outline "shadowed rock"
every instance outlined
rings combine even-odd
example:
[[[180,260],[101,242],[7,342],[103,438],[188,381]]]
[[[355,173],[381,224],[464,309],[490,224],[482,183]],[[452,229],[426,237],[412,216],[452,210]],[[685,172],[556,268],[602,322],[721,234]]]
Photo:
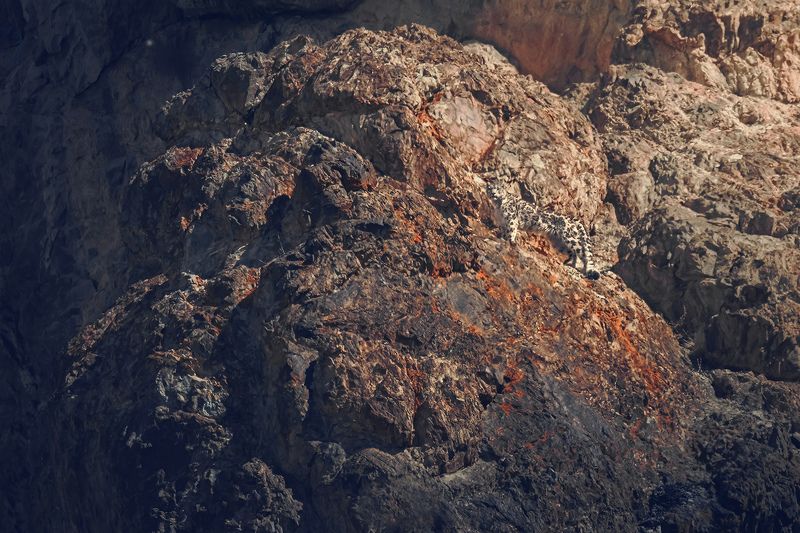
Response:
[[[9,26],[0,33],[3,174],[0,216],[0,332],[2,452],[0,518],[9,531],[237,531],[792,530],[798,522],[797,252],[797,109],[791,106],[796,21],[783,2],[740,2],[732,7],[685,1],[635,3],[582,0],[563,2],[196,2],[5,3]],[[505,240],[485,186],[500,179],[545,211],[583,223],[600,263],[615,270],[589,282],[541,235],[525,234],[513,245]],[[423,26],[393,27],[410,20],[425,22],[454,37],[489,39],[517,59],[514,66],[487,43],[460,44]],[[560,97],[540,81],[559,88],[578,80]]]

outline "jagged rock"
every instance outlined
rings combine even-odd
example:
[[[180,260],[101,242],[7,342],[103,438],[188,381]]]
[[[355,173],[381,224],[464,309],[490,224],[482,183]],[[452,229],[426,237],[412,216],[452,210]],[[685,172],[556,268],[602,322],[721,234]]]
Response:
[[[618,220],[623,224],[628,224],[643,217],[653,206],[655,199],[655,183],[652,173],[641,171],[614,175],[608,184],[608,200],[614,205]]]
[[[335,1],[12,2],[0,8],[9,23],[0,33],[3,178],[0,229],[0,333],[2,452],[0,519],[9,531],[678,530],[792,530],[800,523],[797,355],[798,119],[796,99],[796,18],[788,2],[740,2],[732,8],[693,1],[622,2],[578,0],[565,2]],[[487,182],[506,180],[523,199],[587,225],[604,264],[620,263],[595,283],[582,278],[542,236],[524,234],[515,246],[505,240],[486,194]],[[490,40],[514,61],[487,44],[457,42],[418,25],[377,33],[411,20],[424,22],[456,38]],[[555,88],[583,80],[560,97],[527,73]]]
[[[45,414],[56,435],[67,435],[92,413],[95,429],[64,453],[78,460],[120,466],[108,472],[114,491],[87,497],[85,506],[34,523],[46,528],[70,522],[114,528],[125,516],[143,529],[215,530],[218,526],[326,530],[597,527],[623,529],[640,522],[688,524],[702,528],[746,520],[758,492],[718,501],[717,490],[738,490],[738,463],[723,451],[687,455],[700,431],[718,431],[714,421],[695,427],[700,405],[713,400],[711,390],[691,368],[670,328],[611,273],[592,284],[570,269],[546,241],[533,235],[512,247],[485,213],[487,180],[521,175],[512,163],[531,168],[530,182],[548,192],[548,172],[560,187],[569,175],[558,167],[595,169],[600,175],[574,174],[594,207],[602,201],[604,173],[599,146],[579,115],[542,87],[523,77],[493,78],[511,69],[481,72],[485,60],[419,26],[388,33],[353,31],[323,45],[298,40],[271,51],[237,86],[238,94],[254,94],[250,122],[219,93],[202,82],[164,110],[178,128],[163,135],[205,140],[198,146],[174,147],[141,168],[124,191],[122,235],[134,275],[145,279],[71,344],[72,369]],[[481,160],[470,159],[476,135],[464,135],[464,126],[503,133],[497,149]],[[226,140],[193,110],[224,109],[215,123],[231,125]],[[789,487],[795,472],[778,473],[782,459],[768,454],[764,467]],[[730,474],[715,489],[703,463],[724,466]],[[239,68],[242,56],[232,55],[215,62],[211,74]],[[101,502],[107,510],[89,523],[83,511]],[[123,486],[135,494],[135,506],[122,509]],[[237,498],[243,483],[262,496]],[[347,124],[360,124],[373,135],[364,137]],[[463,124],[464,109],[474,109],[474,121]],[[574,202],[559,208],[569,215],[581,204]],[[118,401],[103,404],[113,385]],[[384,89],[407,82],[403,94]],[[745,437],[734,432],[725,438],[739,444]],[[686,478],[687,461],[700,473]],[[502,99],[508,112],[492,113]],[[770,506],[766,521],[779,512]]]
[[[798,252],[797,213],[788,202],[779,207],[778,198],[789,198],[800,183],[800,168],[796,157],[798,113],[793,107],[746,98],[721,96],[718,92],[648,67],[617,68],[616,77],[600,88],[589,110],[607,145],[612,171],[624,172],[611,179],[609,192],[623,223],[634,223],[631,236],[622,242],[618,272],[659,311],[694,338],[697,350],[707,364],[756,371],[778,379],[799,380],[797,274],[800,268]],[[651,186],[647,181],[643,192],[620,189],[623,176],[650,174],[656,198],[647,195]],[[651,204],[658,210],[643,219],[643,211]],[[647,146],[652,158],[644,157],[641,146]],[[631,134],[642,141],[631,143]]]
[[[685,327],[694,335],[697,348],[707,364],[763,373],[772,378],[800,380],[800,349],[797,342],[800,325],[797,321],[800,311],[794,296],[798,291],[796,272],[800,271],[800,254],[795,246],[770,236],[741,234],[730,228],[724,229],[688,208],[678,206],[654,212],[638,225],[630,239],[624,241],[621,247],[619,273],[670,320]]]
[[[678,73],[688,80],[699,82],[716,89],[729,90],[741,96],[760,96],[792,103],[800,102],[800,40],[797,29],[800,22],[800,10],[795,2],[784,0],[756,0],[744,2],[684,0],[637,0],[633,8],[634,17],[625,29],[614,53],[615,59],[624,62],[643,61],[664,70]]]
[[[140,453],[150,454],[146,468],[159,476],[137,476],[138,509],[159,511],[137,515],[137,522],[151,528],[221,523],[207,480],[210,472],[230,472],[241,447],[292,479],[292,496],[308,507],[303,527],[337,523],[357,529],[403,520],[399,506],[381,515],[365,514],[340,499],[351,490],[356,503],[374,497],[345,481],[367,448],[400,455],[397,488],[378,485],[376,491],[417,486],[411,476],[428,475],[431,505],[449,507],[439,474],[455,473],[479,462],[496,471],[494,441],[505,417],[524,407],[536,380],[547,379],[569,405],[582,406],[595,437],[568,439],[611,469],[612,459],[587,447],[609,432],[606,423],[625,428],[647,421],[679,435],[672,418],[681,387],[693,387],[690,375],[675,379],[682,362],[679,348],[663,323],[614,280],[601,281],[597,293],[566,266],[546,243],[533,239],[517,249],[500,240],[490,218],[485,226],[479,207],[488,201],[481,185],[486,168],[504,172],[499,156],[478,167],[463,155],[471,150],[449,105],[472,105],[481,124],[523,123],[503,130],[534,137],[516,149],[516,161],[538,160],[539,173],[585,162],[567,157],[582,151],[601,172],[600,154],[590,134],[580,150],[564,128],[580,124],[587,136],[586,121],[564,106],[558,123],[549,123],[541,102],[558,102],[544,87],[520,77],[501,87],[490,73],[474,81],[483,61],[422,27],[410,27],[386,35],[357,30],[327,44],[280,47],[266,58],[289,54],[272,75],[267,73],[252,125],[244,124],[240,111],[229,105],[218,123],[234,124],[235,138],[195,148],[173,148],[141,169],[128,185],[123,205],[123,236],[135,274],[153,281],[131,288],[137,299],[119,302],[104,319],[75,339],[71,352],[75,360],[64,390],[78,419],[104,388],[94,384],[123,372],[141,377],[116,395],[128,396],[135,412],[154,414],[134,421],[119,412],[103,435],[117,435],[124,420],[123,439],[90,441],[82,446],[110,452],[120,464],[141,464]],[[385,167],[382,173],[349,146],[302,126],[313,125],[351,141],[354,130],[341,128],[343,121],[361,124],[395,113],[408,119],[403,130],[383,130],[380,120],[358,144]],[[165,111],[184,129],[212,128],[192,111],[227,97],[201,83]],[[425,89],[434,83],[437,109],[412,91],[399,95],[363,84],[390,74],[386,87],[426,70]],[[320,444],[340,450],[336,470],[310,485],[297,484],[318,460]],[[344,54],[367,43],[377,50],[405,50],[399,72],[392,62]],[[434,168],[402,161],[418,153],[402,141],[403,134],[441,156]],[[556,510],[555,499],[542,502],[552,524],[573,524],[578,514]],[[597,426],[589,412],[623,406],[635,419],[611,418]],[[587,336],[603,334],[595,355],[582,362],[573,355]],[[664,330],[663,344],[640,354],[640,336],[655,327]],[[641,491],[648,481],[624,466],[625,491]],[[537,154],[535,138],[565,147],[545,160]],[[285,119],[259,118],[266,101],[275,109],[295,108]],[[365,77],[341,76],[326,83],[338,60]],[[563,308],[587,317],[581,324],[557,326]],[[211,74],[237,67],[242,56],[228,56],[215,63]],[[567,419],[538,398],[536,410],[547,409],[569,433]],[[584,504],[606,505],[601,486],[587,479],[596,492]],[[277,513],[267,499],[249,512],[259,516]],[[494,115],[495,103],[507,96],[507,114]],[[499,146],[515,146],[520,138],[507,132]],[[473,72],[471,92],[465,91],[461,72]],[[485,473],[464,487],[470,493],[485,482]],[[372,146],[388,146],[399,135],[398,149],[382,153]],[[511,506],[515,524],[528,523],[523,512]],[[452,510],[447,521],[477,520]],[[444,166],[450,173],[439,178],[435,171]],[[58,401],[52,419],[62,420]],[[539,310],[542,301],[561,302]]]

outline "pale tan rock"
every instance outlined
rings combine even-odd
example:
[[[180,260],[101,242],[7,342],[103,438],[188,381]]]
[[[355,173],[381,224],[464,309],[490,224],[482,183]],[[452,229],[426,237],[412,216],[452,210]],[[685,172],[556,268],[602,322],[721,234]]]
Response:
[[[626,224],[639,219],[649,211],[655,200],[655,184],[651,172],[638,171],[614,176],[609,182],[608,187],[609,200],[617,207],[617,215],[620,222]]]
[[[797,339],[800,334],[798,276],[800,269],[797,242],[800,214],[791,201],[800,186],[800,114],[795,106],[759,98],[738,96],[644,66],[616,66],[615,77],[599,90],[589,110],[606,144],[612,176],[609,181],[609,200],[614,204],[622,222],[631,225],[632,235],[622,240],[617,271],[670,320],[692,334],[698,355],[708,364],[763,373],[774,379],[800,380]]]
[[[623,31],[615,53],[615,61],[641,60],[667,71],[677,72],[687,79],[718,88],[729,87],[735,94],[765,97],[786,102],[799,102],[798,80],[800,76],[798,26],[800,19],[800,6],[795,2],[787,0],[752,0],[744,2],[732,2],[688,0],[644,0],[636,3],[633,20]]]
[[[753,49],[748,49],[740,55],[731,55],[721,61],[720,67],[732,91],[738,95],[747,96],[754,96],[770,98],[776,98],[779,94],[778,82],[773,68],[763,56]]]

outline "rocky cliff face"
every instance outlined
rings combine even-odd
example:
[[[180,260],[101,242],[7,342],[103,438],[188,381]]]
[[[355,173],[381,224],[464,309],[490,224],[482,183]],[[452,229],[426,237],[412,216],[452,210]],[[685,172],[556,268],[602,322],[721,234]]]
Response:
[[[791,2],[590,1],[550,2],[394,2],[186,1],[146,4],[87,1],[81,5],[9,0],[0,5],[10,22],[0,35],[4,145],[0,321],[3,529],[10,531],[323,531],[730,530],[793,531],[800,523],[800,159],[800,113],[797,108],[798,8]],[[512,245],[487,194],[487,184],[507,182],[522,198],[587,227],[604,276],[587,281],[545,236],[525,233]]]

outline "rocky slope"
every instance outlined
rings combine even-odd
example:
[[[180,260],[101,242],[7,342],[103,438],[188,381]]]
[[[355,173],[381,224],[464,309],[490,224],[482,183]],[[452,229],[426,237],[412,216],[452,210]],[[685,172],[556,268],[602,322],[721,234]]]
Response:
[[[291,1],[49,4],[5,1],[0,8],[11,22],[0,34],[4,153],[0,280],[2,390],[2,528],[9,531],[327,531],[726,530],[793,531],[800,523],[800,277],[800,113],[798,109],[798,9],[793,2],[592,1],[548,2],[394,2]],[[531,234],[509,244],[485,187],[501,180],[546,210],[585,224],[605,273],[597,282],[584,279],[546,238]]]

